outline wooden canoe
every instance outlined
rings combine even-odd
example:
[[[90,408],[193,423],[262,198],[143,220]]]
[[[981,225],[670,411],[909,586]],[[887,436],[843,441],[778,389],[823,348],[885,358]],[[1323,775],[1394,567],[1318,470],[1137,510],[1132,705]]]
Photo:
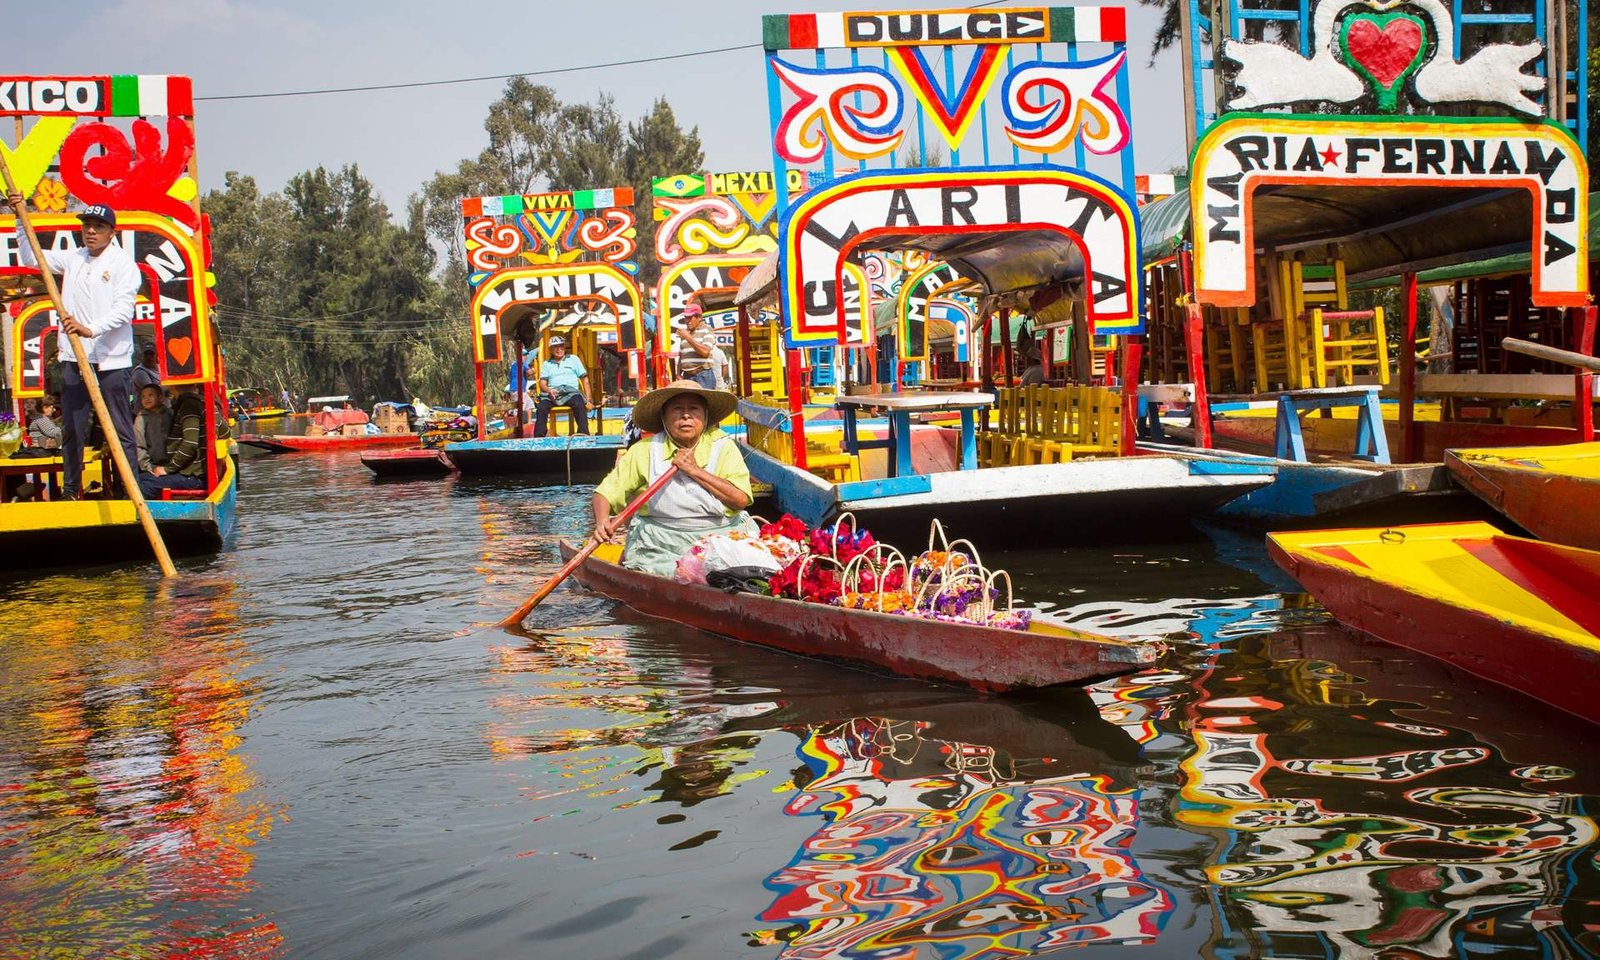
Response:
[[[416,478],[445,476],[454,471],[455,467],[443,451],[436,449],[412,449],[390,450],[364,451],[360,456],[361,462],[379,478]]]
[[[1448,450],[1445,462],[1457,481],[1519,526],[1545,541],[1592,550],[1600,550],[1600,442],[1546,446]]]
[[[1389,642],[1441,659],[1480,677],[1544,701],[1590,721],[1600,724],[1600,700],[1594,683],[1600,675],[1600,553],[1506,535],[1491,524],[1478,522],[1269,534],[1269,550],[1276,561],[1345,624]]]
[[[391,447],[403,447],[414,446],[419,442],[416,434],[395,434],[325,435],[322,436],[241,434],[238,438],[238,443],[275,453],[314,452]]]
[[[606,544],[581,565],[574,575],[583,586],[646,614],[747,643],[808,657],[825,659],[903,677],[963,685],[990,692],[1094,682],[1148,668],[1162,658],[1166,645],[1158,640],[1122,640],[1037,622],[1027,632],[972,626],[746,594],[729,594],[706,586],[684,584],[619,566],[620,547]],[[570,560],[578,548],[562,541],[562,558]]]

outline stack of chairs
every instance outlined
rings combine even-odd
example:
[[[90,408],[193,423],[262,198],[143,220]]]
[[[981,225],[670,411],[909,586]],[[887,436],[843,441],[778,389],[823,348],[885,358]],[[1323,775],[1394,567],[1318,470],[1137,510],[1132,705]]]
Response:
[[[1038,385],[1016,388],[1003,388],[997,391],[997,426],[979,438],[980,464],[988,466],[1058,463],[1085,456],[1115,456],[1121,453],[1122,396],[1118,390],[1103,386],[1075,385],[1056,387]]]

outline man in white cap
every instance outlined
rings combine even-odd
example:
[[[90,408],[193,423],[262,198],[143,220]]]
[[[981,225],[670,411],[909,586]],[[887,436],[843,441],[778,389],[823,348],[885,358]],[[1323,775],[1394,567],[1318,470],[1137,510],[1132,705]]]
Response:
[[[82,338],[88,361],[93,364],[117,435],[106,439],[122,444],[130,465],[137,462],[133,408],[130,399],[133,392],[133,316],[142,277],[131,256],[115,242],[116,212],[104,204],[95,204],[80,212],[82,246],[71,251],[45,251],[48,270],[61,275],[60,290],[66,315],[59,318],[58,349],[62,382],[63,432],[63,494],[66,499],[80,498],[85,440],[88,434],[92,405],[67,334],[68,330]],[[18,217],[16,234],[21,266],[37,265]],[[14,211],[23,209],[24,198],[17,192],[6,195]]]
[[[581,360],[567,352],[567,343],[562,337],[552,336],[548,342],[549,356],[541,365],[538,379],[539,397],[535,407],[535,437],[546,436],[550,411],[557,406],[567,406],[579,433],[588,434],[586,402],[584,396],[587,372]]]

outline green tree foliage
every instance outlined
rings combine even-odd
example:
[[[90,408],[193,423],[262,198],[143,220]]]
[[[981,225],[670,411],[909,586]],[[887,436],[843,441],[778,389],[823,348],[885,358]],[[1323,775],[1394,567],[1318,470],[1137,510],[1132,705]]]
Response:
[[[464,401],[474,390],[465,260],[461,236],[460,202],[464,197],[631,185],[635,190],[642,285],[656,280],[650,188],[652,177],[701,169],[704,159],[697,129],[684,132],[664,98],[636,122],[624,123],[609,95],[587,104],[563,104],[549,88],[515,77],[486,112],[487,147],[423,183],[398,222],[354,165],[333,172],[322,167],[293,176],[281,193],[262,193],[252,177],[229,171],[221,188],[201,200],[212,221],[213,269],[218,279],[218,317],[231,385],[288,389],[297,394],[347,393],[362,400],[422,397],[435,403]],[[498,370],[489,376],[492,393],[505,381]]]
[[[447,337],[464,324],[441,321],[439,283],[431,276],[436,257],[413,207],[407,223],[398,225],[355,166],[332,172],[320,167],[291,178],[282,194],[261,194],[251,178],[230,174],[222,191],[215,191],[202,201],[213,220],[213,268],[218,278],[218,320],[232,384],[287,388],[296,393],[347,393],[363,401],[395,398],[410,392],[406,367],[420,343]]]

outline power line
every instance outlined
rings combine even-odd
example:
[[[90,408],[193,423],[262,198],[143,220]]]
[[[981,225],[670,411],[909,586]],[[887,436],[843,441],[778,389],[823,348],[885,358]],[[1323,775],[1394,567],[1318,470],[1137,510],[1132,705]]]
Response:
[[[626,66],[640,65],[706,56],[742,50],[763,48],[762,43],[752,43],[637,59],[504,74],[431,81],[423,81],[260,93],[193,97],[193,101],[225,101],[305,96],[433,87],[502,80],[518,77],[547,76]]]
[[[731,52],[765,48],[763,43],[743,44],[635,59],[503,74],[430,81],[421,81],[258,93],[193,97],[194,102],[263,99],[421,88],[503,80],[519,77],[540,77],[619,67],[641,65],[716,55]],[[978,8],[999,5],[1007,0],[984,0],[969,5]]]

